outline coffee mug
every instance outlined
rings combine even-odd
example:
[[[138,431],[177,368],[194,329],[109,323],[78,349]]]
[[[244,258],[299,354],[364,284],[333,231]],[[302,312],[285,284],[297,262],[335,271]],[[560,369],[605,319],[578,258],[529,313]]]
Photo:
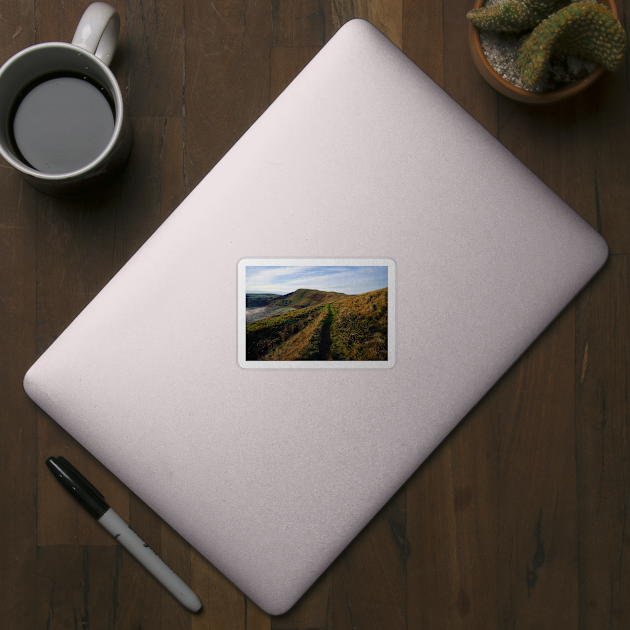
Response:
[[[120,27],[120,16],[114,8],[102,2],[95,2],[87,8],[78,25],[72,43],[52,42],[34,45],[15,54],[0,69],[0,153],[32,186],[49,195],[67,197],[83,194],[110,181],[124,167],[131,148],[131,126],[125,114],[123,96],[109,65],[115,53]]]

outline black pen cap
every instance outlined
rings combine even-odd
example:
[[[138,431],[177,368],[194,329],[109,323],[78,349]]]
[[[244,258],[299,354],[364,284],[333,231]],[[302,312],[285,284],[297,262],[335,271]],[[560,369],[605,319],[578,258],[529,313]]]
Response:
[[[79,471],[63,457],[51,457],[46,460],[46,464],[60,482],[72,495],[94,518],[98,519],[109,509],[109,505],[105,502],[104,497]]]

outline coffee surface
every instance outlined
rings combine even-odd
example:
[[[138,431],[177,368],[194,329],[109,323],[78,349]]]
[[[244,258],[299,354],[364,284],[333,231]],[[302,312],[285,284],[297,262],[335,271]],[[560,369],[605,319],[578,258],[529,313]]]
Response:
[[[71,76],[58,76],[39,83],[26,92],[15,111],[12,130],[15,142],[24,159],[35,169],[45,173],[58,174],[76,171],[95,160],[105,149],[114,132],[114,115],[103,89],[82,78]]]

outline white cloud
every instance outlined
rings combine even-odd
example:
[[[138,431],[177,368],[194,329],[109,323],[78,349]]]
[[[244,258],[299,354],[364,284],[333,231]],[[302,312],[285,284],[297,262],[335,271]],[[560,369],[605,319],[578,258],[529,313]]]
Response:
[[[342,267],[318,266],[301,266],[281,267],[262,266],[258,267],[247,267],[246,278],[246,293],[268,293],[287,294],[301,288],[315,289],[322,291],[331,291],[350,294],[358,294],[378,289],[387,286],[387,267],[358,266]]]

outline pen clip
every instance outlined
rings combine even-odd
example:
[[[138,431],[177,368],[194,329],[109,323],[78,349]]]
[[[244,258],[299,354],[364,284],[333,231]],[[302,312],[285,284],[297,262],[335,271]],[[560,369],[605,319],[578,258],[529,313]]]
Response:
[[[79,471],[67,460],[62,456],[58,456],[50,459],[56,462],[62,464],[62,466],[66,468],[92,491],[103,500],[105,500],[104,495]]]

